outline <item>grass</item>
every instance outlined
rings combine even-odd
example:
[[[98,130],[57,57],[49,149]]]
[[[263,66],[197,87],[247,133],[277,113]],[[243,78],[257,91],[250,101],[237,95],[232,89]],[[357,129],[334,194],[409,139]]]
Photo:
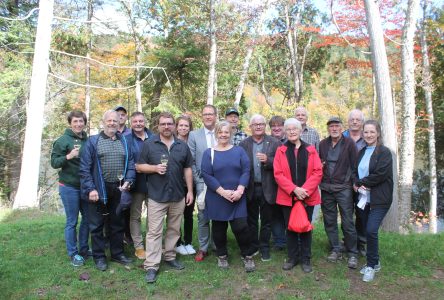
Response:
[[[290,272],[281,271],[281,266],[286,256],[284,252],[272,252],[272,259],[269,263],[256,259],[257,272],[248,274],[244,272],[236,243],[233,236],[229,235],[230,270],[218,270],[215,255],[210,255],[204,262],[196,263],[191,256],[179,257],[186,267],[184,271],[176,271],[161,267],[157,283],[150,285],[145,283],[141,260],[137,260],[128,269],[116,263],[109,263],[109,269],[105,272],[96,271],[92,260],[88,260],[84,267],[75,268],[70,265],[65,249],[63,234],[64,216],[32,210],[18,211],[4,211],[0,212],[0,299],[187,299],[389,299],[443,299],[444,291],[444,235],[413,234],[408,236],[386,233],[380,234],[380,254],[383,268],[377,275],[375,281],[369,284],[362,282],[359,270],[348,270],[345,261],[335,264],[326,262],[327,242],[322,225],[318,224],[315,229],[312,248],[314,273],[305,275],[298,266]],[[79,276],[86,271],[90,276],[89,281],[80,281]],[[134,258],[132,248],[128,247],[125,252]],[[360,258],[360,263],[365,264],[364,258]]]

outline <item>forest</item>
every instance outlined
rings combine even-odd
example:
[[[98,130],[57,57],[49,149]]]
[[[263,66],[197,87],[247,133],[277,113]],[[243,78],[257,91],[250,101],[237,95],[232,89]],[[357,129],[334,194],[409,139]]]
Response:
[[[177,116],[185,112],[193,116],[194,127],[199,128],[201,107],[207,103],[215,104],[221,113],[231,106],[239,107],[244,130],[252,114],[260,113],[269,118],[274,115],[292,117],[296,106],[305,106],[309,113],[308,123],[326,137],[326,122],[330,116],[339,116],[346,121],[349,111],[355,108],[361,109],[366,117],[382,120],[385,141],[395,143],[392,149],[397,157],[398,174],[395,228],[407,228],[409,223],[426,221],[431,211],[441,217],[444,212],[444,114],[444,79],[441,75],[444,64],[444,7],[442,3],[426,0],[378,1],[379,7],[370,7],[367,0],[267,0],[259,1],[237,0],[54,0],[4,0],[0,5],[0,174],[0,206],[13,207],[19,188],[28,189],[22,165],[27,125],[31,117],[31,91],[34,56],[37,52],[37,29],[44,6],[51,7],[49,30],[48,72],[43,83],[46,96],[39,100],[43,107],[42,133],[33,149],[38,156],[38,189],[34,193],[36,199],[29,200],[42,209],[55,210],[60,206],[56,189],[56,174],[48,162],[52,143],[66,128],[66,114],[73,109],[85,111],[88,117],[90,134],[100,131],[100,119],[103,112],[119,104],[125,106],[129,112],[144,111],[152,127],[159,112],[169,111]],[[388,64],[387,73],[379,77],[375,44],[369,17],[376,12],[380,21],[375,24],[382,29],[381,40]],[[388,98],[380,87],[388,83]]]

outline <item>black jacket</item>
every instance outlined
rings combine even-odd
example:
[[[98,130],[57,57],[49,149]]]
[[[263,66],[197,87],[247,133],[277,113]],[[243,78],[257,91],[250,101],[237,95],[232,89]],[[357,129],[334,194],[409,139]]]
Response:
[[[363,178],[359,179],[358,171],[358,166],[365,152],[366,147],[362,148],[358,155],[358,159],[356,163],[354,175],[354,184],[359,187],[364,186],[370,188],[370,207],[372,208],[376,207],[383,208],[390,208],[393,198],[393,163],[391,151],[386,147],[382,145],[378,145],[375,149],[370,159],[369,166],[369,175]]]

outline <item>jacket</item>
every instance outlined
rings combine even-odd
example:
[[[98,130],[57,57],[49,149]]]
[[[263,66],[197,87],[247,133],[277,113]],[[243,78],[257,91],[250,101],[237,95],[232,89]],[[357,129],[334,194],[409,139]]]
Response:
[[[62,136],[57,139],[53,144],[51,155],[51,166],[55,169],[61,168],[58,173],[59,177],[59,182],[70,186],[76,188],[80,188],[79,170],[80,164],[80,156],[69,160],[66,159],[66,155],[70,153],[73,149],[75,144],[80,145],[80,150],[81,152],[87,140],[87,134],[83,130],[80,137],[77,135],[69,128],[67,128]]]
[[[287,145],[282,145],[276,150],[276,154],[274,160],[274,176],[278,186],[276,202],[277,204],[285,206],[293,206],[294,190],[297,186],[293,183],[290,169],[286,155]],[[308,162],[306,180],[302,187],[307,190],[309,197],[303,200],[308,206],[314,206],[321,203],[321,199],[318,186],[322,178],[322,165],[316,149],[313,145],[307,146],[308,155]]]
[[[133,151],[134,162],[137,163],[141,152],[144,141],[151,138],[153,134],[149,129],[145,128],[144,131],[147,137],[148,138],[143,141],[135,135],[133,131],[131,131],[131,134],[125,136],[128,140],[131,145],[132,153]],[[136,173],[136,177],[134,186],[132,188],[132,192],[145,193],[147,193],[147,189],[146,182],[147,178],[146,173]]]
[[[89,193],[94,190],[98,192],[100,201],[106,204],[107,202],[107,196],[105,183],[101,169],[100,161],[97,156],[97,145],[100,134],[90,137],[81,153],[81,160],[79,173],[81,185],[81,197],[87,201],[89,198]],[[117,133],[116,136],[121,142],[125,150],[125,157],[124,180],[133,183],[136,176],[133,156],[130,143],[128,141],[126,136]]]
[[[279,141],[271,136],[265,135],[263,142],[263,147],[262,152],[267,155],[267,162],[261,164],[261,177],[263,193],[266,201],[270,204],[275,204],[276,200],[277,189],[277,185],[274,178],[273,167],[273,163],[276,150],[280,145]],[[252,201],[254,196],[254,171],[253,144],[254,142],[251,136],[241,141],[239,145],[244,149],[248,156],[250,161],[250,178],[249,183],[247,189],[247,197],[248,201]]]
[[[354,183],[357,187],[364,186],[370,188],[370,208],[390,208],[393,198],[393,161],[390,149],[382,145],[378,145],[370,158],[369,167],[369,175],[363,178],[359,179],[358,171],[358,167],[367,147],[365,147],[359,152],[357,161],[355,167],[354,176]]]
[[[344,136],[337,142],[340,143],[341,148],[341,152],[336,163],[335,168],[331,175],[329,171],[327,159],[330,146],[332,142],[331,136],[322,140],[319,145],[319,156],[323,165],[323,178],[320,186],[321,190],[335,190],[334,186],[342,186],[341,190],[345,187],[352,188],[352,175],[357,157],[356,145],[352,139]]]

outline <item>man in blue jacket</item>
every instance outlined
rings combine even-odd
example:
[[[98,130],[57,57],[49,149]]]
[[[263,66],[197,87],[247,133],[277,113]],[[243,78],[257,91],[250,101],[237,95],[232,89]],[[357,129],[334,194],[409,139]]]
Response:
[[[123,250],[123,243],[124,223],[122,215],[117,212],[121,197],[121,191],[128,190],[131,185],[135,180],[134,162],[131,147],[126,138],[118,132],[119,118],[118,113],[112,109],[104,113],[102,121],[104,129],[97,135],[91,136],[82,151],[80,168],[81,194],[83,198],[89,200],[89,227],[91,236],[93,256],[97,269],[104,271],[107,269],[107,265],[105,253],[105,240],[103,235],[104,217],[109,214],[110,228],[110,244],[111,260],[123,264],[128,264],[133,261],[125,256]]]

